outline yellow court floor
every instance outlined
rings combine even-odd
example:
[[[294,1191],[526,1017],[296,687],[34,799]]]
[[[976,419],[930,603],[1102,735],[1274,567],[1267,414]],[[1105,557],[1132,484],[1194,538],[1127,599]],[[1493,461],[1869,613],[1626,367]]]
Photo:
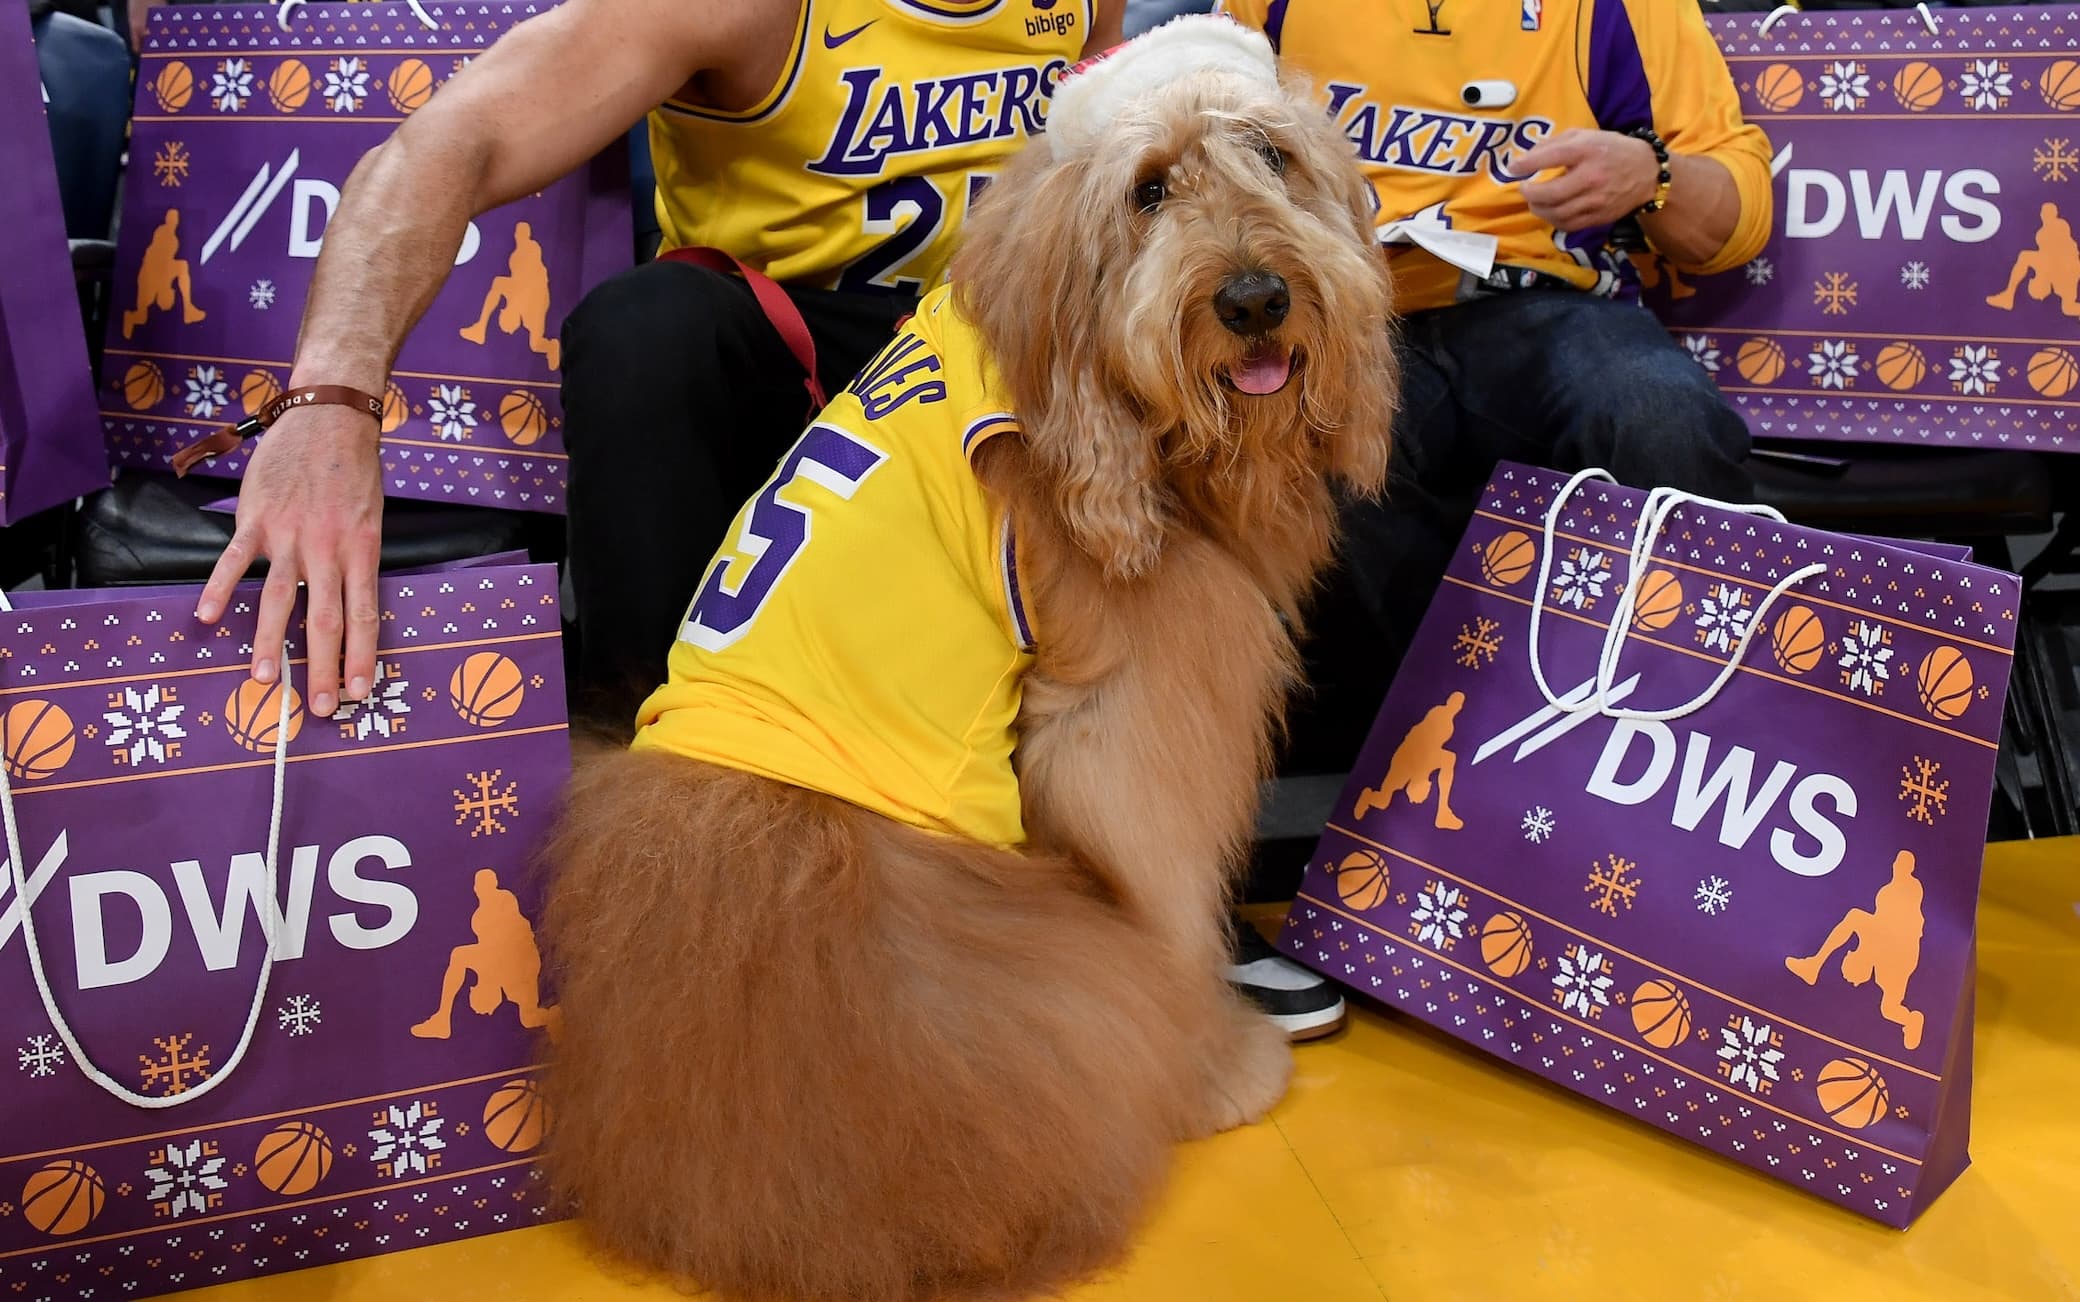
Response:
[[[1267,1122],[1183,1149],[1168,1194],[1131,1258],[1117,1274],[1073,1293],[1074,1302],[1337,1302],[1381,1299],[1570,1299],[1713,1300],[2080,1299],[2080,838],[1989,847],[1981,911],[1973,1166],[1906,1232],[1885,1229],[1534,1080],[1393,1015],[1363,1007],[1344,1034],[1300,1049],[1293,1089]],[[684,1294],[606,1271],[587,1258],[576,1226],[554,1225],[194,1292],[190,1302],[664,1302]]]

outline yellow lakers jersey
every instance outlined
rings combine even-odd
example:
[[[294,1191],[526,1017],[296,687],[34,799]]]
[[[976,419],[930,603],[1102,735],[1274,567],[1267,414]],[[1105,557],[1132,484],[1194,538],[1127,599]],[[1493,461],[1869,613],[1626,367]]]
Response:
[[[1651,124],[1674,152],[1710,155],[1731,171],[1743,201],[1739,226],[1704,272],[1724,270],[1758,251],[1771,223],[1769,145],[1760,130],[1743,122],[1730,75],[1694,0],[1222,0],[1226,11],[1267,34],[1286,65],[1311,76],[1336,123],[1352,142],[1374,190],[1382,233],[1405,221],[1495,237],[1494,268],[1484,281],[1411,242],[1387,244],[1395,273],[1397,309],[1403,313],[1446,305],[1482,287],[1515,287],[1553,276],[1579,289],[1610,294],[1631,283],[1630,265],[1605,249],[1608,227],[1563,234],[1530,212],[1519,191],[1510,159],[1565,128],[1623,130]]]
[[[969,205],[1000,162],[1041,126],[1056,83],[1078,56],[1095,20],[1091,0],[804,0],[792,50],[779,83],[754,107],[734,113],[668,100],[649,119],[663,247],[718,246],[780,281],[832,288],[922,291],[940,282]]]
[[[832,795],[915,826],[1005,846],[1024,840],[1012,757],[1022,675],[1031,662],[1032,630],[1019,593],[1015,547],[1006,515],[975,479],[967,458],[987,439],[1017,428],[977,335],[952,307],[950,287],[929,294],[907,326],[820,415],[737,519],[692,603],[669,658],[668,681],[643,705],[635,747],[665,750]]]

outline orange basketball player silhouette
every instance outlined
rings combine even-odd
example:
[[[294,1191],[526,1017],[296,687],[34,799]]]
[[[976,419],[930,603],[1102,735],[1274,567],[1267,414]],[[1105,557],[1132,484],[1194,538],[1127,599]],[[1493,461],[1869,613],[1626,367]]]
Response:
[[[514,231],[514,249],[508,260],[508,274],[494,279],[486,295],[478,321],[459,332],[464,339],[479,344],[486,342],[488,321],[497,309],[499,329],[508,335],[524,327],[531,350],[543,356],[552,370],[560,366],[560,341],[547,337],[547,318],[550,298],[549,277],[540,246],[532,237],[530,223],[517,222]]]
[[[512,892],[500,888],[495,871],[483,868],[475,874],[474,887],[478,902],[470,924],[478,943],[454,948],[444,977],[439,1007],[433,1015],[411,1028],[413,1036],[442,1039],[450,1036],[450,1008],[468,973],[477,976],[469,995],[470,1010],[482,1016],[494,1013],[506,998],[514,1001],[523,1027],[546,1027],[553,1041],[560,1027],[559,1009],[540,1006],[538,986],[541,962],[532,929]]]
[[[176,290],[181,297],[183,323],[191,324],[204,320],[206,314],[194,305],[189,264],[179,257],[179,210],[169,209],[152,236],[140,265],[138,276],[136,306],[123,314],[121,325],[123,338],[130,339],[136,327],[143,324],[154,308],[162,311],[172,309]]]
[[[1881,994],[1881,1012],[1885,1019],[1901,1027],[1905,1049],[1916,1049],[1922,1039],[1924,1014],[1906,1007],[1903,1001],[1909,980],[1917,967],[1924,925],[1922,885],[1914,875],[1915,861],[1912,852],[1901,850],[1895,858],[1890,882],[1878,890],[1872,910],[1851,909],[1831,932],[1821,950],[1807,958],[1787,957],[1785,966],[1809,985],[1816,985],[1822,964],[1852,937],[1856,942],[1842,959],[1841,974],[1849,984],[1859,986],[1875,977]]]
[[[2017,255],[2006,289],[1986,299],[1990,306],[2011,311],[2015,302],[2015,292],[2025,276],[2029,276],[2028,292],[2032,300],[2041,301],[2055,292],[2065,315],[2080,317],[2080,244],[2076,244],[2071,225],[2059,216],[2057,205],[2046,202],[2040,208],[2041,223],[2034,248]]]
[[[1453,735],[1456,717],[1465,701],[1464,692],[1452,692],[1444,704],[1432,708],[1407,734],[1392,755],[1387,773],[1377,788],[1364,788],[1354,810],[1354,818],[1362,819],[1370,810],[1388,808],[1396,794],[1406,794],[1413,803],[1420,805],[1429,798],[1434,776],[1438,797],[1434,826],[1446,830],[1459,830],[1464,825],[1448,806],[1457,757],[1444,745]]]

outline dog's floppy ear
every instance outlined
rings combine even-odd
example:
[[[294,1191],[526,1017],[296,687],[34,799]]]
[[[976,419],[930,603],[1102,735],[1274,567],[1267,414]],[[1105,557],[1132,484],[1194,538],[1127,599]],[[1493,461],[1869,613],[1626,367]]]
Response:
[[[1101,193],[1081,161],[1058,162],[1044,136],[1032,141],[991,184],[969,220],[951,271],[961,310],[988,343],[1036,463],[1053,481],[1049,486],[1071,538],[1113,576],[1130,577],[1146,571],[1160,554],[1166,518],[1155,440],[1120,396],[1125,391],[1100,344],[1099,324],[1108,271],[1126,261],[1125,196]]]
[[[1335,355],[1320,359],[1345,380],[1316,394],[1324,409],[1310,412],[1324,435],[1328,471],[1352,490],[1369,497],[1380,492],[1386,479],[1390,447],[1389,432],[1399,396],[1399,366],[1394,343],[1391,278],[1385,254],[1377,247],[1375,195],[1352,157],[1350,143],[1320,110],[1311,86],[1303,77],[1287,75],[1280,86],[1293,113],[1288,145],[1299,150],[1300,174],[1314,179],[1319,189],[1307,205],[1326,220],[1347,225],[1356,239],[1353,260],[1320,277],[1325,315],[1342,324],[1328,342]]]

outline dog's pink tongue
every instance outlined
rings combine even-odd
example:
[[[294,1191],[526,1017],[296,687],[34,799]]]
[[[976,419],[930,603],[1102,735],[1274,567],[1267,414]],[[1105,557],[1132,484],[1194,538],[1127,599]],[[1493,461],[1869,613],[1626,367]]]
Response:
[[[1229,370],[1229,379],[1239,391],[1252,395],[1269,395],[1280,391],[1288,381],[1291,367],[1291,353],[1283,347],[1265,345],[1254,348],[1243,361]]]

